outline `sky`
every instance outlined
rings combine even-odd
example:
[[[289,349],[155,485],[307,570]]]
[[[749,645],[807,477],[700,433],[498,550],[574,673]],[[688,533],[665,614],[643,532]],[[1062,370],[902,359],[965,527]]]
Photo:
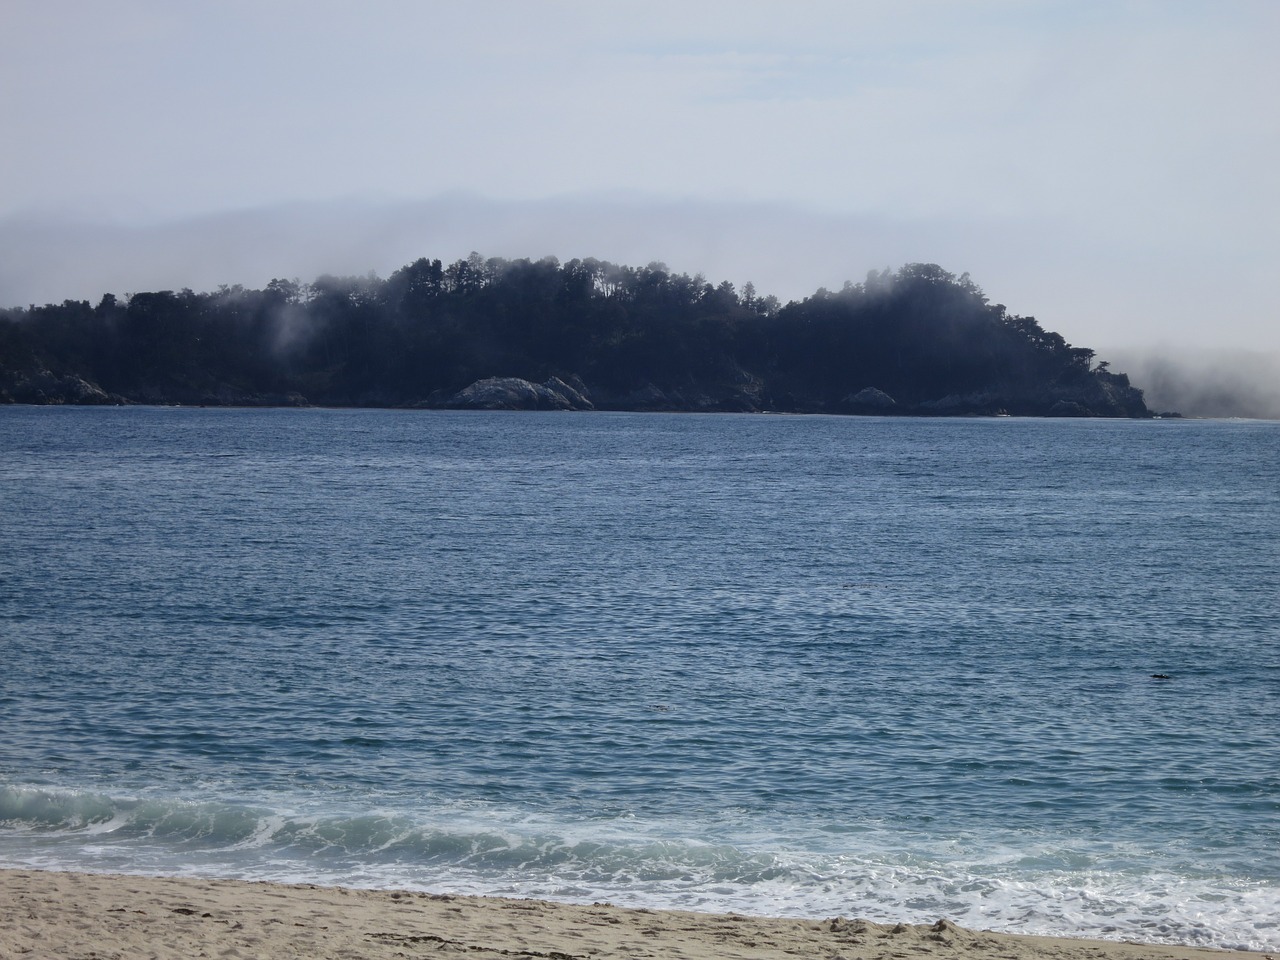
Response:
[[[1280,258],[1280,3],[1269,0],[836,0],[664,2],[360,0],[0,0],[0,306],[164,289],[263,286],[270,278],[390,272],[419,256],[586,257],[668,267],[791,299],[908,262],[932,262],[972,277],[991,298],[1084,346],[1124,353],[1280,352],[1274,273]]]

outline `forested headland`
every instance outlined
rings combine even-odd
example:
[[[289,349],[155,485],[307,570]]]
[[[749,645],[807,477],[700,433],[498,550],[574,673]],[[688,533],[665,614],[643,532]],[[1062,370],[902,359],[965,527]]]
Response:
[[[896,271],[872,271],[865,280],[784,304],[753,289],[672,272],[660,263],[632,267],[591,259],[503,260],[473,254],[452,264],[422,258],[385,278],[321,276],[310,283],[278,279],[257,290],[234,286],[203,293],[168,290],[0,310],[0,402],[578,409],[971,415],[1151,416],[1140,391],[1085,349],[990,300],[967,274],[958,277],[933,264],[909,264]]]

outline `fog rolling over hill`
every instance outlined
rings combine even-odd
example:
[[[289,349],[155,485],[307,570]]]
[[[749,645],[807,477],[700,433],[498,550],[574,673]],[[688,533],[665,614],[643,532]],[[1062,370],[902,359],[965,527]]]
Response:
[[[1120,266],[1114,248],[1098,249],[1068,272],[1061,267],[1070,249],[1094,249],[1060,224],[1051,231],[1013,220],[980,232],[985,242],[975,247],[973,226],[935,219],[914,223],[884,217],[825,214],[769,203],[678,202],[622,193],[527,201],[493,201],[467,192],[412,202],[335,201],[324,203],[283,203],[158,222],[117,220],[104,217],[0,216],[0,309],[74,299],[97,302],[103,293],[263,286],[272,278],[393,272],[427,250],[465,251],[478,248],[503,256],[575,254],[634,264],[662,260],[674,268],[753,285],[786,301],[867,273],[853,266],[911,262],[924,250],[937,262],[964,265],[1015,311],[1032,306],[1044,324],[1077,342],[1097,344],[1099,357],[1130,374],[1152,409],[1196,416],[1280,417],[1280,348],[1239,287],[1237,299],[1218,302],[1221,290],[1183,289],[1160,279],[1184,265],[1162,260],[1145,274]],[[1232,319],[1211,329],[1193,319],[1211,314]]]
[[[1280,419],[1280,351],[1219,350],[1158,347],[1147,349],[1128,347],[1102,351],[1120,369],[1125,370],[1142,389],[1148,406],[1157,411],[1174,410],[1190,417],[1233,417],[1263,419]]]
[[[599,260],[507,260],[474,253],[451,264],[420,258],[386,278],[321,276],[308,285],[276,278],[261,290],[222,286],[215,293],[164,290],[6,310],[0,310],[0,402],[545,408],[944,415],[1151,416],[1140,391],[1088,348],[1074,346],[1058,333],[989,299],[966,273],[958,277],[935,264],[912,263],[786,303],[753,287],[674,272],[658,261],[638,268]]]

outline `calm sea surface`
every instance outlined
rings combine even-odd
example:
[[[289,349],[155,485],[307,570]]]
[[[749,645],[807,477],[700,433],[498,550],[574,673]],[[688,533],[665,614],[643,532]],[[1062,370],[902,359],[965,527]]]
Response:
[[[0,865],[375,885],[767,914],[957,921],[972,927],[1280,949],[1280,422],[961,420],[737,416],[0,407]]]

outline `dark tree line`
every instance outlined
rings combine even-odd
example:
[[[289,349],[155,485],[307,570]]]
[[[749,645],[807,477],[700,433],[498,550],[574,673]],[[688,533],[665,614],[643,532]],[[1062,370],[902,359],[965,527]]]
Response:
[[[478,380],[498,376],[539,382],[556,377],[578,384],[597,407],[790,411],[1148,415],[1139,390],[1060,336],[989,301],[967,275],[958,278],[933,264],[912,264],[783,305],[770,295],[669,271],[661,262],[635,268],[592,259],[505,260],[474,255],[447,265],[420,258],[385,278],[323,276],[308,284],[276,279],[260,290],[226,286],[209,293],[161,291],[0,311],[0,399],[14,401],[447,406],[458,391]]]

